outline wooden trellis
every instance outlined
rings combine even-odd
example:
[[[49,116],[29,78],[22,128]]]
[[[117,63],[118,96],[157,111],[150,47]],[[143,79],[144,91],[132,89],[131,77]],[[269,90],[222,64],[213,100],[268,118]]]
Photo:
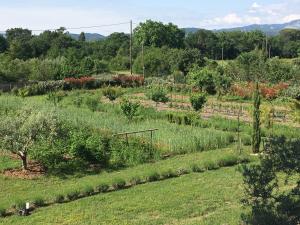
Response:
[[[146,130],[139,131],[127,132],[114,134],[113,137],[120,136],[125,136],[127,145],[129,145],[129,141],[128,136],[131,135],[145,133],[150,133],[151,145],[152,149],[153,147],[153,136],[154,132],[158,130],[159,129],[148,129]]]

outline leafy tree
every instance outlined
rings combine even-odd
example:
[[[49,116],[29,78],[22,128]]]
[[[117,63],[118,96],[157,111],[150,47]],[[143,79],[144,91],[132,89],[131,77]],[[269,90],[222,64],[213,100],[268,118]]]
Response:
[[[245,186],[245,191],[246,197],[243,202],[251,208],[251,212],[242,216],[243,220],[249,224],[282,225],[280,224],[295,225],[299,224],[300,220],[299,208],[300,204],[300,182],[299,178],[300,168],[300,140],[295,139],[289,140],[284,137],[270,137],[266,142],[263,155],[261,156],[259,164],[252,164],[243,167],[243,174]],[[285,182],[283,185],[279,185],[280,180],[284,179],[282,175],[286,175]],[[294,175],[294,181],[292,184],[290,177]],[[285,188],[285,185],[289,185],[289,188]]]
[[[167,46],[171,48],[180,48],[184,46],[184,41],[185,33],[175,25],[171,23],[170,23],[166,25],[160,22],[156,22],[151,20],[148,20],[144,23],[140,23],[138,27],[135,28],[134,33],[134,38],[135,40],[138,44],[140,47],[143,43],[146,46],[158,47],[159,48],[165,46]]]
[[[146,49],[145,50],[144,56],[145,74],[147,76],[163,76],[171,74],[171,66],[170,64],[167,56],[168,48],[148,48]],[[133,70],[137,73],[143,74],[142,61],[142,54],[140,54],[135,61],[133,66]]]
[[[8,117],[1,121],[0,132],[2,138],[1,143],[3,148],[19,156],[22,162],[22,166],[24,170],[28,170],[28,155],[34,150],[36,145],[40,142],[43,141],[47,143],[55,143],[56,138],[66,134],[63,130],[63,123],[59,119],[57,115],[54,111],[46,112],[48,111],[36,111],[32,109],[23,109],[16,113],[17,117]]]
[[[132,102],[127,99],[123,99],[120,106],[123,113],[130,122],[136,115],[137,117],[138,110],[140,106],[140,104],[135,102]]]
[[[202,109],[207,100],[206,95],[202,93],[198,94],[195,94],[191,95],[190,100],[192,106],[195,111],[198,111]]]
[[[206,56],[206,57],[215,58],[216,54],[216,52],[220,50],[219,48],[218,50],[218,39],[215,33],[214,32],[202,29],[195,33],[191,33],[186,37],[185,42],[187,47],[190,48],[195,49],[193,48],[200,50],[200,52]]]
[[[188,77],[188,81],[193,85],[199,88],[202,92],[206,91],[209,94],[214,94],[216,93],[214,79],[215,76],[218,76],[215,71],[211,70],[210,70],[207,68],[200,68],[196,66],[189,72]]]
[[[265,68],[264,69],[266,59],[262,51],[261,51],[256,50],[251,52],[243,53],[237,58],[237,62],[241,70],[240,77],[241,80],[248,81],[253,81],[254,79],[258,79],[260,80],[264,78],[264,74]]]
[[[253,120],[253,124],[252,143],[252,149],[254,153],[259,153],[261,140],[261,136],[260,119],[260,109],[261,99],[259,91],[259,86],[258,82],[256,82],[255,87],[255,91],[253,97],[254,101]]]

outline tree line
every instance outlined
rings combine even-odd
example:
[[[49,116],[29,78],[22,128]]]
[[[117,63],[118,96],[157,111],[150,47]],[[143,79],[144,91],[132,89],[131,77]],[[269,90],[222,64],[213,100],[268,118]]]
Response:
[[[37,35],[33,35],[31,30],[19,28],[14,28],[6,31],[5,37],[0,34],[0,80],[7,81],[13,81],[21,79],[45,80],[79,76],[99,73],[111,70],[127,70],[130,66],[129,50],[130,42],[130,35],[123,33],[113,33],[103,40],[89,42],[85,41],[85,34],[81,33],[78,40],[72,39],[63,27],[53,31],[45,31]],[[259,49],[266,53],[266,56],[289,58],[300,56],[300,31],[291,29],[283,30],[278,36],[267,37],[262,31],[243,32],[239,31],[227,32],[215,32],[203,29],[193,33],[186,33],[172,23],[166,24],[149,20],[135,27],[133,34],[133,46],[134,72],[141,73],[143,68],[143,58],[148,76],[169,74],[177,70],[187,74],[191,64],[203,65],[204,58],[218,60],[223,59],[228,60],[235,59],[243,53]],[[144,46],[144,55],[142,55],[142,46]]]

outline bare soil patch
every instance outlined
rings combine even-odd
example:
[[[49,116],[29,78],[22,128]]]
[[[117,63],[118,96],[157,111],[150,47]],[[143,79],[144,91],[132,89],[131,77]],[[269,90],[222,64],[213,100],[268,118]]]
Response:
[[[23,179],[34,179],[42,176],[45,174],[45,170],[44,169],[41,165],[36,162],[29,162],[28,166],[28,170],[24,170],[21,168],[8,169],[3,172],[3,175],[7,177],[11,177]]]

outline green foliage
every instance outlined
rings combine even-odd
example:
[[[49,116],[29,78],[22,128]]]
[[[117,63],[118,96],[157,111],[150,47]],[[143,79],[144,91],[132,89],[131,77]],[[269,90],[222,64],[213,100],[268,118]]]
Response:
[[[65,196],[61,194],[59,194],[55,196],[54,202],[57,203],[63,203],[65,199]]]
[[[299,150],[300,143],[298,139],[290,140],[283,137],[272,137],[267,140],[264,151],[266,153],[261,157],[260,164],[244,166],[243,173],[246,197],[244,200],[244,204],[251,207],[251,212],[243,215],[243,220],[252,224],[270,224],[274,225],[285,224],[294,225],[298,224],[300,220],[299,213],[299,208],[300,198],[299,200],[300,182],[299,178],[288,188],[284,187],[289,184],[289,177],[293,175],[299,174],[300,157]],[[283,175],[282,173],[286,175],[285,183],[282,187],[279,182],[279,174]]]
[[[66,95],[62,92],[49,92],[46,99],[50,102],[55,106],[56,106],[62,101],[65,96]]]
[[[82,194],[84,196],[89,196],[93,195],[94,191],[93,187],[89,186],[86,186],[83,191]]]
[[[105,183],[100,183],[102,184],[99,184],[96,188],[97,191],[101,193],[104,193],[108,191],[109,187],[109,185]]]
[[[26,208],[26,202],[21,200],[17,200],[14,204],[14,208],[17,210],[22,210]]]
[[[23,169],[27,169],[27,154],[35,154],[35,151],[39,148],[34,148],[42,141],[45,143],[52,143],[48,146],[55,146],[57,140],[62,134],[66,135],[65,130],[64,124],[59,118],[58,114],[54,111],[38,111],[28,108],[26,108],[16,112],[17,117],[9,117],[1,121],[0,132],[1,136],[4,137],[1,143],[3,148],[14,153],[18,155],[22,161]]]
[[[183,47],[185,33],[175,25],[171,23],[165,25],[162,23],[149,20],[148,20],[144,23],[140,23],[138,27],[135,28],[134,32],[134,36],[135,40],[138,44],[140,47],[143,43],[145,46],[160,47],[167,46],[173,48],[179,48]]]
[[[261,100],[259,90],[258,82],[256,82],[256,87],[253,98],[254,100],[253,120],[253,124],[252,141],[252,149],[254,153],[258,153],[260,148],[261,139],[260,116],[260,110]]]
[[[109,99],[110,101],[114,101],[119,97],[123,95],[123,93],[121,89],[120,88],[116,88],[108,87],[106,89],[105,87],[102,91],[103,95]]]
[[[85,103],[90,110],[94,112],[98,110],[99,108],[99,103],[100,101],[98,97],[96,96],[97,97],[92,96],[94,97],[86,97],[85,99]]]
[[[138,102],[132,102],[127,99],[123,99],[120,105],[121,109],[123,113],[130,122],[135,116],[137,116],[140,105]]]
[[[69,201],[73,201],[79,198],[80,192],[78,191],[72,191],[68,193],[67,196],[66,196]]]
[[[216,73],[216,72],[207,68],[205,68],[203,69],[196,66],[190,71],[188,75],[188,79],[189,83],[200,89],[203,93],[204,91],[207,92],[209,94],[215,94],[216,92],[215,88],[216,89],[214,81],[214,77],[220,76]]]
[[[6,215],[6,209],[1,207],[0,208],[0,218],[3,217],[7,216]]]
[[[159,173],[155,171],[151,171],[146,177],[146,179],[148,182],[152,182],[157,181],[160,179],[160,174]]]
[[[37,207],[40,207],[45,206],[45,200],[41,197],[37,197],[33,200],[33,204]]]
[[[126,181],[124,179],[120,178],[116,178],[112,183],[112,187],[116,190],[123,189],[126,185]]]
[[[288,89],[284,90],[283,93],[284,96],[292,98],[298,100],[300,100],[300,86],[299,84],[295,84],[290,86],[289,85]]]
[[[142,180],[139,176],[136,176],[132,177],[129,181],[129,183],[133,186],[137,185],[142,183]]]
[[[148,98],[157,103],[161,102],[164,103],[168,102],[169,100],[168,96],[167,98],[167,93],[165,89],[163,87],[159,86],[153,86],[155,87],[151,87],[151,88],[146,94]]]
[[[202,109],[205,104],[207,100],[206,95],[202,93],[198,94],[192,94],[190,98],[190,101],[192,106],[195,111],[198,111]]]

